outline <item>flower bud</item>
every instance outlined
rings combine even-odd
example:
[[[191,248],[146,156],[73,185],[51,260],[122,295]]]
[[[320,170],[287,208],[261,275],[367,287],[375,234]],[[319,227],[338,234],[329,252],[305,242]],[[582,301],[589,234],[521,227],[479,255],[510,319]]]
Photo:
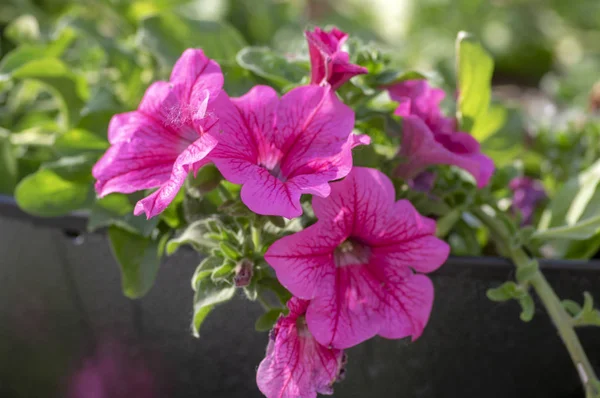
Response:
[[[253,264],[250,260],[246,259],[242,259],[237,265],[235,269],[234,283],[236,287],[245,287],[249,285],[251,281],[253,274]]]

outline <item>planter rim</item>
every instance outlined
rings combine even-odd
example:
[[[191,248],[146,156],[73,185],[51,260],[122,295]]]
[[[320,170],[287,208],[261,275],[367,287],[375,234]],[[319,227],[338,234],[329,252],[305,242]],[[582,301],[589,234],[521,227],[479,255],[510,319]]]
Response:
[[[76,235],[89,233],[87,227],[88,211],[77,211],[64,216],[54,217],[41,217],[28,214],[19,208],[13,197],[0,194],[0,216],[27,221],[35,225],[64,230],[66,234]],[[466,270],[473,271],[495,271],[504,274],[515,271],[511,261],[505,258],[480,256],[450,256],[447,261],[435,274],[457,274]],[[600,272],[600,260],[571,260],[539,259],[541,268],[548,271]],[[97,233],[105,233],[101,228]]]

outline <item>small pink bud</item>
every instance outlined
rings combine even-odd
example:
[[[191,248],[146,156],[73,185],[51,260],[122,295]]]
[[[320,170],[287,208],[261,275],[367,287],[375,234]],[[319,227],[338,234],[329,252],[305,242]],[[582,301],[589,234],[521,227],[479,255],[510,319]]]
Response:
[[[246,259],[242,259],[237,265],[235,269],[234,283],[236,287],[244,287],[249,285],[251,281],[253,274],[253,264],[250,260]]]

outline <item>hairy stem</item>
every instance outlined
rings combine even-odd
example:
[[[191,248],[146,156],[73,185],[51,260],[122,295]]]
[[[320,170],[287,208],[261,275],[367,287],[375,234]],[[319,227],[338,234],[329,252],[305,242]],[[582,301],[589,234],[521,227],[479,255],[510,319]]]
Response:
[[[571,357],[583,385],[587,398],[600,398],[600,383],[575,331],[571,317],[565,310],[556,294],[542,273],[538,269],[529,281],[546,309]],[[511,247],[511,237],[506,227],[502,222],[488,214],[480,208],[472,209],[474,215],[490,230],[492,236],[502,251],[506,251],[516,266],[521,267],[527,266],[532,260],[521,247]]]

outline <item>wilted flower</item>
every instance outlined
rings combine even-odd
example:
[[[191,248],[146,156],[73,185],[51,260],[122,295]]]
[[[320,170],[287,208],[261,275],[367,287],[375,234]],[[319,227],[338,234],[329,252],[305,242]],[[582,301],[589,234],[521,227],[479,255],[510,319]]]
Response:
[[[342,47],[349,35],[334,27],[329,33],[317,27],[312,31],[306,31],[305,34],[308,42],[311,65],[311,84],[317,84],[329,83],[334,91],[341,86],[355,75],[369,73],[366,68],[350,63],[349,58],[349,54],[343,51]]]
[[[547,196],[543,186],[540,181],[524,176],[512,179],[509,184],[509,188],[513,191],[513,200],[512,207],[521,213],[522,217],[521,225],[528,225],[532,223],[534,213],[538,205],[547,198]]]
[[[287,304],[290,311],[288,315],[279,319],[271,332],[265,358],[259,366],[257,374],[257,384],[262,393],[269,398],[315,398],[317,393],[329,395],[333,393],[332,384],[342,377],[346,358],[342,350],[326,347],[318,343],[311,334],[307,327],[305,317],[308,302],[297,298],[291,298]]]
[[[427,323],[433,303],[433,285],[428,277],[413,272],[430,272],[438,268],[447,258],[449,251],[448,245],[435,237],[435,222],[420,215],[407,200],[396,201],[392,182],[383,173],[374,169],[355,167],[345,179],[332,185],[332,193],[327,199],[313,197],[313,206],[318,222],[299,232],[276,241],[265,254],[265,260],[275,269],[278,279],[293,295],[309,301],[306,318],[309,329],[320,344],[346,349],[376,335],[388,338],[419,337]]]
[[[128,193],[158,187],[157,191],[137,203],[134,212],[137,216],[144,211],[149,219],[164,210],[175,197],[190,171],[196,171],[207,162],[206,156],[217,144],[218,123],[212,112],[212,106],[222,89],[223,77],[219,65],[205,56],[201,50],[190,49],[185,51],[175,65],[169,82],[159,81],[149,87],[136,111],[115,115],[110,122],[108,136],[111,146],[94,167],[92,173],[97,180],[96,191],[100,197],[115,192]]]
[[[329,87],[309,86],[295,88],[279,99],[274,89],[266,86],[256,86],[243,96],[231,99],[223,95],[217,101],[216,109],[223,133],[227,135],[212,152],[210,157],[224,177],[232,183],[242,184],[241,199],[253,212],[265,215],[277,215],[289,218],[300,216],[302,212],[300,198],[302,194],[311,194],[326,197],[330,192],[329,182],[346,176],[352,168],[352,147],[370,142],[369,136],[358,136],[351,133],[354,123],[354,114],[351,109],[339,101]]]
[[[461,168],[473,175],[479,188],[487,185],[494,170],[493,160],[481,153],[480,146],[476,139],[469,134],[456,131],[456,121],[452,118],[445,117],[438,106],[445,95],[441,89],[431,88],[426,80],[410,80],[393,85],[388,88],[391,98],[400,103],[395,113],[403,118],[403,136],[399,155],[403,158],[404,162],[397,169],[398,175],[406,179],[412,179],[429,166],[439,164],[453,165]]]

